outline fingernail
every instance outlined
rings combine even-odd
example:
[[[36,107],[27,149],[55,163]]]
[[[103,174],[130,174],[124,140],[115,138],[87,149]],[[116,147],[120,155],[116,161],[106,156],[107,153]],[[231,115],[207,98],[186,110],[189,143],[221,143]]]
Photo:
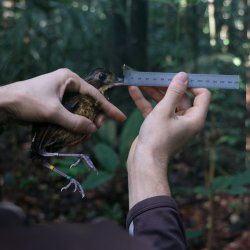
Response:
[[[88,127],[88,129],[87,129],[89,133],[92,133],[96,131],[97,129],[97,128],[94,124],[90,124]]]
[[[185,85],[187,85],[188,79],[188,74],[184,72],[179,72],[179,73],[175,75],[174,80],[179,82]]]

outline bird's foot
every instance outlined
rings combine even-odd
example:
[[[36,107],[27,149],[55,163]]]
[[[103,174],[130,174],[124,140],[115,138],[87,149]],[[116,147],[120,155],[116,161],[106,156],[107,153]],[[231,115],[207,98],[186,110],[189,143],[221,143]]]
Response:
[[[70,181],[67,185],[61,188],[61,193],[64,190],[68,189],[71,185],[74,185],[74,192],[76,192],[78,190],[81,195],[82,198],[84,198],[85,194],[84,195],[84,191],[80,183],[76,180],[75,179],[68,176],[67,179],[71,180]]]
[[[76,163],[71,164],[70,168],[78,165],[82,160],[86,162],[87,166],[91,169],[95,171],[97,171],[97,170],[94,165],[89,156],[84,154],[69,154],[59,153],[53,152],[55,153],[47,152],[43,152],[39,155],[46,157],[75,157],[79,159],[75,162]]]
[[[82,154],[78,156],[80,157],[79,158],[75,163],[71,164],[70,168],[77,166],[82,160],[86,162],[87,166],[91,169],[95,171],[97,171],[97,170],[89,156]]]

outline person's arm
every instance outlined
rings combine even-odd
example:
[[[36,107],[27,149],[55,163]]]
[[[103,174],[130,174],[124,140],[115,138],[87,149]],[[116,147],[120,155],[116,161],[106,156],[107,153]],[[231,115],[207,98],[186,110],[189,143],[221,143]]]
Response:
[[[196,89],[190,90],[194,96],[194,101],[192,107],[185,94],[187,87],[187,76],[184,72],[176,75],[165,94],[160,90],[149,88],[143,89],[150,94],[155,100],[160,102],[153,109],[151,105],[144,97],[138,87],[130,87],[130,94],[137,106],[144,116],[145,120],[142,125],[138,136],[133,143],[129,153],[127,164],[129,191],[129,203],[130,211],[127,219],[127,223],[131,233],[140,236],[145,236],[156,249],[185,249],[186,247],[184,232],[175,201],[171,198],[171,194],[167,178],[167,171],[169,161],[174,154],[203,127],[207,112],[210,98],[210,92],[205,89]]]
[[[7,123],[10,118],[9,114],[8,116],[8,111],[6,110],[9,105],[11,105],[11,103],[15,101],[10,97],[8,98],[6,94],[5,96],[5,89],[4,87],[0,87],[0,127],[6,123]]]
[[[97,100],[105,114],[106,115],[116,120],[121,121],[125,120],[125,115],[105,98],[100,92],[77,75],[68,69],[60,69],[53,72],[27,80],[10,84],[0,87],[0,125],[10,119],[32,122],[48,122],[57,124],[65,128],[78,133],[94,132],[101,122],[101,119],[97,119],[94,123],[85,117],[74,114],[65,109],[61,103],[65,91],[72,91],[90,95],[96,100]]]

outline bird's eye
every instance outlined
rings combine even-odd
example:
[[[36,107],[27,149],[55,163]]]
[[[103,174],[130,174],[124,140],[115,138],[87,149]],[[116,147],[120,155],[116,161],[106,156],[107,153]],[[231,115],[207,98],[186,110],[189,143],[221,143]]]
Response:
[[[107,77],[108,76],[104,73],[100,73],[99,76],[99,80],[104,81]]]

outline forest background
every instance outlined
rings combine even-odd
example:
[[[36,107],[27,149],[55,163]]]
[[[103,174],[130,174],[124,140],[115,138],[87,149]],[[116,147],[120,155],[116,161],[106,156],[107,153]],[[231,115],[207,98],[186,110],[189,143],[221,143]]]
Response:
[[[171,164],[169,177],[173,194],[178,203],[183,218],[190,249],[233,249],[232,244],[249,250],[250,226],[250,170],[249,165],[250,143],[249,130],[250,92],[248,92],[246,106],[246,89],[250,91],[250,0],[119,0],[77,0],[73,1],[59,0],[1,0],[0,5],[0,84],[5,84],[26,79],[64,67],[68,68],[82,76],[97,67],[107,67],[121,77],[123,63],[141,71],[188,72],[196,73],[239,74],[241,79],[240,90],[213,90],[211,103],[205,128],[182,152],[176,155]],[[10,125],[0,138],[0,200],[14,202],[24,210],[28,217],[30,223],[73,222],[85,222],[98,217],[106,217],[115,220],[123,226],[128,208],[126,160],[130,145],[137,133],[143,119],[130,99],[126,88],[113,90],[110,100],[127,114],[128,118],[124,124],[119,124],[111,120],[106,120],[102,128],[87,142],[75,148],[68,149],[69,152],[88,152],[99,170],[99,175],[90,172],[83,166],[69,170],[70,160],[53,161],[58,168],[77,177],[86,190],[86,198],[81,200],[80,195],[67,191],[61,193],[59,188],[66,184],[64,179],[52,174],[48,174],[47,170],[33,165],[29,157],[31,137],[31,126]]]

